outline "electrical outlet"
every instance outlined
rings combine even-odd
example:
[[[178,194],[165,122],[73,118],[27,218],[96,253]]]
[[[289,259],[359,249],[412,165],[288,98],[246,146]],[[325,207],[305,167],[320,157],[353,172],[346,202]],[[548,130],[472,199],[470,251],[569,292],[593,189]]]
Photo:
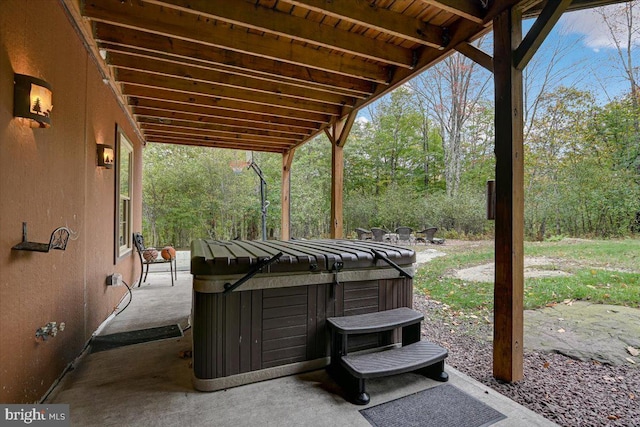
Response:
[[[108,276],[107,277],[107,285],[112,286],[120,286],[123,284],[122,275],[118,273],[114,273]]]

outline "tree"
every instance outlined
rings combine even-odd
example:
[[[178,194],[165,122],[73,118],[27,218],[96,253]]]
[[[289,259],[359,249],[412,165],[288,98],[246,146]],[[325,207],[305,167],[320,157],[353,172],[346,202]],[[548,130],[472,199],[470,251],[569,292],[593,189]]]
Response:
[[[446,187],[446,193],[451,196],[457,194],[460,186],[463,154],[462,149],[464,128],[479,102],[485,96],[491,76],[488,72],[482,71],[476,63],[460,54],[455,53],[429,69],[413,80],[411,86],[417,95],[429,108],[429,114],[438,128],[442,141],[444,156],[444,171]]]
[[[618,64],[622,67],[623,73],[630,86],[630,98],[635,111],[638,111],[639,96],[640,96],[638,84],[638,67],[634,65],[634,58],[633,51],[634,45],[638,40],[640,30],[634,26],[634,14],[639,0],[632,0],[614,8],[601,8],[597,9],[599,14],[605,23],[609,31],[619,60]],[[640,120],[636,117],[634,123],[634,127],[636,131],[640,131]]]
[[[422,162],[416,163],[417,155],[422,149],[421,118],[414,104],[413,94],[409,87],[400,87],[378,102],[375,107],[369,110],[372,120],[370,136],[371,140],[368,147],[376,177],[376,194],[380,194],[390,185],[409,180],[413,182],[416,178],[416,173]],[[423,182],[422,177],[418,181]]]

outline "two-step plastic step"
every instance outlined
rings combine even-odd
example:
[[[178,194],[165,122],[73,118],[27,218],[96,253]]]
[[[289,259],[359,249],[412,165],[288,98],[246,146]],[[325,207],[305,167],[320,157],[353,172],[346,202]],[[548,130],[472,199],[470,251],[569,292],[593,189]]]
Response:
[[[448,376],[444,371],[444,360],[448,355],[447,350],[428,341],[420,341],[420,324],[424,317],[421,313],[404,307],[390,310],[351,316],[327,318],[327,321],[332,332],[332,358],[330,370],[338,382],[345,383],[353,394],[352,399],[356,404],[365,404],[369,402],[369,397],[365,390],[364,379],[387,376],[416,371],[438,381],[447,381]],[[383,349],[381,351],[347,354],[348,336],[391,331],[402,328],[402,346]]]

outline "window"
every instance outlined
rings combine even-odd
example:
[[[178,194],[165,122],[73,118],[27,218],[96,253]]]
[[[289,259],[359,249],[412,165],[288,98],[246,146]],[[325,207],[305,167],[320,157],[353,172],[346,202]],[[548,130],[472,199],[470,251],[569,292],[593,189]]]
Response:
[[[117,232],[116,239],[116,259],[121,257],[132,250],[132,208],[133,178],[133,147],[131,143],[120,129],[118,128],[116,132],[116,144],[117,150],[116,159],[117,163],[116,186],[116,227]]]

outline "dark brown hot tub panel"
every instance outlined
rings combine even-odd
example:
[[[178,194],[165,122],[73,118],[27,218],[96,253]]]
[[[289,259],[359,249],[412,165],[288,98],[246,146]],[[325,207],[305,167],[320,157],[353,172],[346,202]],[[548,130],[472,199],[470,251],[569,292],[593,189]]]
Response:
[[[198,390],[213,390],[325,366],[328,362],[330,337],[326,323],[328,317],[347,316],[412,306],[412,280],[374,254],[376,250],[410,276],[416,253],[405,248],[371,242],[322,240],[309,241],[224,242],[200,239],[192,244],[192,273],[194,277],[193,310],[193,354],[194,384]],[[352,338],[349,342],[349,351],[378,346],[397,341],[397,334],[383,333]],[[236,289],[225,294],[224,284],[234,284],[253,271],[253,275]],[[260,268],[256,267],[265,260],[273,260]]]

